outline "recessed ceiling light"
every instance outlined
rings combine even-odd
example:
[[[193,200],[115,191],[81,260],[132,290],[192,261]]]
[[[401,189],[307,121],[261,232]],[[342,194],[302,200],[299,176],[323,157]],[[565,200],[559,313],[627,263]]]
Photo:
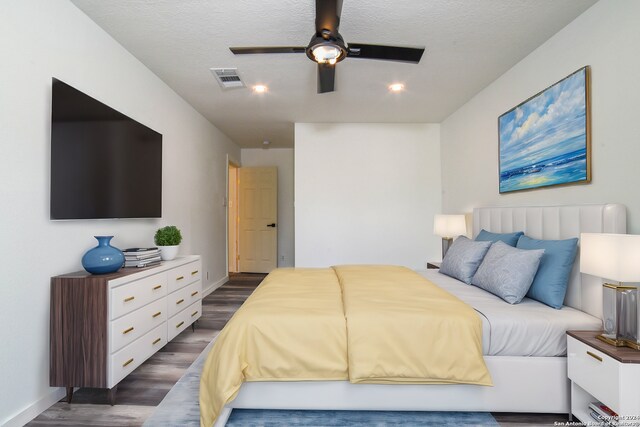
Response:
[[[263,85],[254,85],[253,87],[253,91],[256,93],[263,93],[267,92],[268,89],[267,86]]]
[[[390,85],[389,86],[389,90],[393,92],[399,92],[403,90],[404,90],[404,84],[400,83],[395,83]]]

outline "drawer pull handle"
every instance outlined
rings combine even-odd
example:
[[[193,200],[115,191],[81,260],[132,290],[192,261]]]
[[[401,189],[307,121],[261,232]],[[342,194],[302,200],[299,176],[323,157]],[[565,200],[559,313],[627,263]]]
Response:
[[[124,333],[122,334],[128,334],[128,333],[133,331],[134,329],[134,327],[130,327],[122,332]]]
[[[131,296],[126,298],[125,297],[124,302],[129,302],[135,299],[135,297],[133,296]]]
[[[158,339],[154,340],[152,344],[154,345],[161,341],[161,338],[156,338]]]
[[[192,293],[191,294],[192,297],[198,294],[200,292],[197,291],[195,291]]]
[[[177,301],[176,304],[177,305],[178,305],[184,302],[184,299],[181,299]]]
[[[134,360],[134,358],[132,358],[130,359],[124,363],[123,364],[122,366],[125,367],[132,363]]]
[[[602,357],[599,356],[589,351],[586,351],[587,354],[598,361],[601,362],[603,361]]]
[[[180,323],[176,325],[176,329],[177,328],[181,327],[184,323],[184,321],[180,322]]]
[[[176,281],[183,280],[184,278],[184,276],[178,276],[176,279]]]
[[[161,311],[158,312],[152,315],[153,318],[155,318],[161,315]]]
[[[154,287],[153,288],[154,291],[159,289],[163,286],[162,285],[158,285]]]
[[[196,311],[192,313],[191,317],[192,317],[198,314],[198,311]]]
[[[198,272],[198,270],[194,270],[196,271],[192,271],[191,274],[192,275],[196,275]]]

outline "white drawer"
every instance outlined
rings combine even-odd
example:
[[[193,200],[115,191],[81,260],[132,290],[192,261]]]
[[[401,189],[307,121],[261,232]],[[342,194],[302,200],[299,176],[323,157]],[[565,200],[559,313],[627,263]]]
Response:
[[[568,377],[586,391],[600,401],[604,402],[616,412],[620,413],[620,401],[619,397],[620,383],[619,384],[621,363],[599,351],[567,335]]]
[[[121,286],[111,289],[110,294],[110,319],[115,319],[141,307],[161,297],[167,295],[167,273],[163,272],[142,279],[136,280]]]
[[[196,261],[173,269],[168,272],[169,277],[168,278],[169,288],[168,292],[173,292],[195,281],[200,280],[201,276],[201,261]]]
[[[110,374],[109,389],[115,385],[153,354],[167,343],[167,331],[166,322],[158,326],[138,339],[111,356],[109,357]]]
[[[110,327],[110,353],[114,353],[135,340],[155,327],[165,322],[167,318],[166,300],[162,298],[111,322]]]
[[[168,339],[171,340],[193,323],[196,320],[201,316],[202,307],[201,300],[199,300],[182,311],[175,316],[170,318],[167,323],[168,333]]]
[[[199,281],[168,295],[167,299],[168,309],[168,316],[171,317],[183,310],[197,300],[201,299],[201,282]]]

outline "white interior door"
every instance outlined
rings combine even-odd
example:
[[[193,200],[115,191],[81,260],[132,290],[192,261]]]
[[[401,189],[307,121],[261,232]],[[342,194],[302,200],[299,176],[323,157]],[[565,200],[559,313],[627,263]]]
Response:
[[[267,273],[276,268],[277,264],[277,167],[268,167],[266,168],[240,168],[239,210],[240,216],[239,257],[240,261],[239,268],[241,272]]]

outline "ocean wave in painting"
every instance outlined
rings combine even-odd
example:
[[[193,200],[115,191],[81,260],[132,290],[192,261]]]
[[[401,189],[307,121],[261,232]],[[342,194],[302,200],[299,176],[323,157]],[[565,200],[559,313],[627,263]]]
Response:
[[[506,192],[529,188],[534,188],[571,182],[583,181],[587,178],[586,169],[586,148],[559,156],[528,166],[510,170],[501,173],[500,178],[500,192]]]

